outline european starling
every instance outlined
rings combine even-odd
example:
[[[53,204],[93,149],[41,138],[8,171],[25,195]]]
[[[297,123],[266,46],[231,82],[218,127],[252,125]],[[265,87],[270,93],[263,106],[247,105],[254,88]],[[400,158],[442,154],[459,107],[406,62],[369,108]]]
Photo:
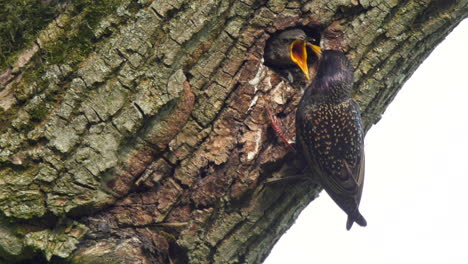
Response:
[[[353,70],[351,64],[343,53],[333,50],[324,50],[321,54],[316,75],[311,84],[307,87],[299,104],[296,116],[296,129],[299,152],[304,154],[305,159],[313,173],[318,176],[320,183],[335,202],[348,216],[346,227],[349,231],[354,222],[362,226],[366,226],[366,221],[358,209],[362,193],[364,177],[364,135],[359,107],[351,98],[350,94],[353,83]]]
[[[310,80],[309,68],[308,61],[310,61],[307,50],[314,51],[310,54],[320,54],[320,47],[311,43],[311,40],[302,29],[290,29],[273,36],[269,39],[265,47],[265,65],[274,67],[278,70],[286,72],[287,77],[292,84],[295,80],[293,75],[294,75],[296,69],[300,69],[308,80]]]

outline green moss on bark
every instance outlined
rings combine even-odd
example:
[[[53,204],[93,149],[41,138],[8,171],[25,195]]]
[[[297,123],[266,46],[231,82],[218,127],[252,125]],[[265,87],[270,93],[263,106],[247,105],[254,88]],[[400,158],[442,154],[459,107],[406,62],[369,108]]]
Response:
[[[104,0],[100,1],[86,0],[78,0],[74,2],[74,7],[69,16],[79,23],[70,23],[64,28],[67,33],[59,37],[54,44],[54,45],[46,49],[46,59],[51,64],[58,64],[66,62],[73,64],[81,62],[90,52],[96,48],[95,43],[99,40],[96,31],[104,17],[114,13],[116,9],[122,5],[127,0]]]
[[[36,0],[24,0],[20,1],[0,0],[0,70],[9,66],[16,60],[17,52],[26,47],[35,36],[37,32],[43,29],[58,13],[58,9],[56,5],[48,4],[43,4],[44,1]]]

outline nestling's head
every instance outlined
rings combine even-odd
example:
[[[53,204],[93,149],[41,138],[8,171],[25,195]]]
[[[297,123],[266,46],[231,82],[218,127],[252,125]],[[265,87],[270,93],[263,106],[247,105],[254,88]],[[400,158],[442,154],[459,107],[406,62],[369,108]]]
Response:
[[[310,80],[308,59],[313,53],[320,59],[321,50],[319,46],[312,44],[312,39],[309,39],[305,32],[300,29],[291,29],[282,32],[276,36],[272,37],[267,43],[265,50],[265,62],[268,64],[283,67],[299,67],[305,75],[306,79]]]

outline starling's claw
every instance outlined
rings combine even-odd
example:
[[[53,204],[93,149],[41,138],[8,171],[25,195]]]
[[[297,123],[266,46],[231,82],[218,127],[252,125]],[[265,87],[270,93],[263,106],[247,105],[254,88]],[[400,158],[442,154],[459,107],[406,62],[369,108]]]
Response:
[[[269,119],[270,119],[271,125],[274,131],[292,152],[296,152],[296,149],[289,143],[284,134],[282,130],[282,127],[279,120],[277,118],[272,112],[270,108],[267,106],[265,106],[265,110]]]
[[[297,174],[299,175],[294,175],[281,178],[268,179],[265,181],[265,185],[274,185],[280,183],[295,181],[311,181],[314,183],[319,183],[315,181],[312,181],[312,179],[309,175],[305,174]]]

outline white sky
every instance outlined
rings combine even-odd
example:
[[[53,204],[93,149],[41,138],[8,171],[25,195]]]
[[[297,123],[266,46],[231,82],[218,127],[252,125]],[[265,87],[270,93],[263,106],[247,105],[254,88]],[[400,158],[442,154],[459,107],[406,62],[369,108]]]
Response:
[[[355,224],[350,232],[345,230],[346,216],[324,192],[303,211],[297,221],[279,241],[264,264],[291,264],[314,263],[318,264],[359,263],[395,264],[468,263],[468,83],[468,20],[465,20],[438,46],[407,82],[390,105],[379,123],[373,126],[366,137],[366,179],[360,210],[368,222],[368,227],[362,228]]]

